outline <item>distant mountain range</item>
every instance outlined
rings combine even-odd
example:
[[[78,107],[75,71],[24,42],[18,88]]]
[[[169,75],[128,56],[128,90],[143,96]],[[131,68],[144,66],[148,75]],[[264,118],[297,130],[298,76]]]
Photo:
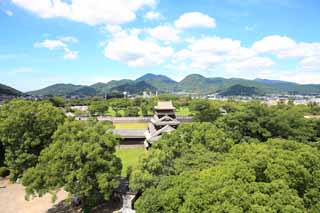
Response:
[[[198,74],[189,75],[179,82],[175,81],[168,77],[163,75],[157,75],[149,73],[135,80],[131,80],[125,79],[116,81],[116,79],[107,83],[97,83],[90,86],[86,86],[69,84],[57,84],[38,90],[29,92],[26,94],[46,96],[102,96],[106,94],[127,92],[130,94],[140,94],[145,91],[168,93],[181,93],[206,94],[219,93],[226,96],[243,95],[250,96],[254,95],[279,94],[303,94],[307,95],[314,94],[320,94],[320,85],[313,84],[305,85],[290,82],[264,79],[249,80],[237,78],[207,78]]]
[[[0,85],[0,96],[21,96],[23,93],[11,87],[1,84]]]

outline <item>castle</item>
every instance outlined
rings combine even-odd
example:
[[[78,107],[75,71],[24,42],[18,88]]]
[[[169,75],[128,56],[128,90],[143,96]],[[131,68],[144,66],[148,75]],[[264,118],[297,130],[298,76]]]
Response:
[[[158,141],[161,136],[163,133],[167,133],[172,131],[176,129],[180,123],[176,118],[176,116],[175,112],[176,108],[173,106],[171,101],[168,101],[164,102],[158,102],[158,105],[154,107],[154,116],[153,116],[148,124],[148,128],[146,132],[145,133],[145,138],[144,144],[147,149],[151,146],[153,142]]]

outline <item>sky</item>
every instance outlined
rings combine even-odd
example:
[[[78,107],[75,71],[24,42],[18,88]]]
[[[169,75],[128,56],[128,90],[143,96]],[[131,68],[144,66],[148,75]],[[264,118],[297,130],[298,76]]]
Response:
[[[320,0],[199,0],[195,1],[179,0],[0,0],[0,83],[8,85],[25,92],[42,88],[55,83],[69,83],[85,85],[122,79],[135,79],[146,73],[162,74],[178,81],[190,74],[196,73],[209,77],[244,78],[248,79],[263,78],[290,81],[306,84],[313,83],[320,83]]]

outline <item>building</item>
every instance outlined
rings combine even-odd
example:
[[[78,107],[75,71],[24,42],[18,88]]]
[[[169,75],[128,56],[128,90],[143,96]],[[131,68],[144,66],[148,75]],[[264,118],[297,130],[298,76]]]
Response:
[[[144,142],[145,146],[147,149],[151,146],[153,142],[157,141],[161,136],[163,133],[167,133],[172,131],[176,129],[180,123],[177,119],[176,116],[175,112],[176,108],[173,106],[171,101],[167,101],[169,102],[158,102],[158,105],[154,107],[154,115],[150,120],[147,131],[145,133],[145,138],[146,138]]]

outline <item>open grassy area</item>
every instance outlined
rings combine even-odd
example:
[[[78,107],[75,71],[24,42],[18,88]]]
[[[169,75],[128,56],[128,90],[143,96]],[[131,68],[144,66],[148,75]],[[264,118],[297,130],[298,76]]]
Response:
[[[147,127],[147,123],[115,123],[113,124],[116,129],[146,129]]]
[[[177,116],[188,116],[192,114],[189,109],[188,107],[179,107],[181,108],[177,108],[176,113]]]
[[[146,150],[142,147],[138,148],[126,149],[120,149],[116,151],[116,156],[117,156],[121,159],[123,167],[122,169],[121,176],[125,177],[127,174],[127,170],[129,166],[134,166],[138,164],[139,158],[145,151]]]

